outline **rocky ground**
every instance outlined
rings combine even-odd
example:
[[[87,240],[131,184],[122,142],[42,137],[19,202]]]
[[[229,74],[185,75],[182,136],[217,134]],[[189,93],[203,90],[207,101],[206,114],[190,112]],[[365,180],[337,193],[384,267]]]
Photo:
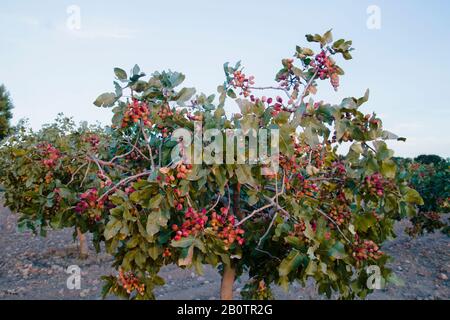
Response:
[[[0,209],[0,299],[101,299],[101,275],[114,273],[111,257],[105,253],[95,254],[92,247],[90,257],[85,260],[78,260],[77,244],[72,241],[72,230],[50,231],[46,238],[37,237],[28,232],[18,232],[16,226],[16,216],[5,209]],[[405,235],[385,244],[383,249],[395,258],[391,266],[399,278],[405,283],[401,286],[390,285],[385,289],[376,291],[368,299],[450,299],[450,285],[448,279],[450,272],[450,238],[436,232],[413,240]],[[218,299],[220,279],[215,270],[207,267],[203,276],[199,276],[190,270],[183,270],[173,267],[167,267],[161,273],[167,283],[156,291],[157,299]],[[294,284],[288,293],[278,288],[274,289],[277,299],[324,299],[317,295],[314,284],[310,283],[305,289]],[[65,270],[72,265],[78,265],[81,270],[81,290],[68,290],[66,283],[68,275]],[[244,278],[236,282],[236,297],[240,297],[238,293],[244,285]],[[395,227],[400,231],[405,227],[405,223],[400,223]]]

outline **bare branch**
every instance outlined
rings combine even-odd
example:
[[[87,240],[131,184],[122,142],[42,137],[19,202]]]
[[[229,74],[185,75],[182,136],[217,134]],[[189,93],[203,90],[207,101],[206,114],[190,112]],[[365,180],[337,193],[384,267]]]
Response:
[[[109,190],[102,194],[98,200],[99,201],[101,200],[112,192],[116,190],[121,186],[129,183],[130,182],[135,180],[143,176],[147,176],[151,174],[153,172],[151,171],[146,171],[141,173],[140,173],[123,179],[116,184],[111,188]]]
[[[215,208],[218,204],[220,202],[221,196],[219,193],[217,196],[217,199],[215,203],[207,212],[208,213],[215,209]]]
[[[147,148],[149,152],[150,159],[151,165],[153,171],[155,170],[155,166],[153,156],[152,149],[149,144],[150,142],[146,133],[145,130],[144,126],[142,121],[140,121],[141,132],[142,132],[144,137]]]
[[[88,166],[85,173],[83,180],[81,182],[80,187],[82,187],[85,180],[86,180],[88,173],[90,169],[91,161],[90,163],[89,161]]]
[[[339,232],[348,243],[352,243],[351,242],[345,235],[342,231],[339,226],[334,220],[321,210],[319,208],[315,208],[315,210],[325,217],[336,226],[336,227]]]
[[[70,180],[67,185],[69,185],[74,181],[75,175],[85,166],[89,164],[86,162],[84,163],[76,169],[76,170],[72,175]]]
[[[259,240],[257,246],[258,249],[261,245],[263,241],[268,235],[269,234],[272,227],[275,221],[278,216],[278,210],[274,215],[270,223],[268,228],[264,234]]]
[[[318,70],[316,70],[312,77],[310,79],[305,86],[304,90],[301,96],[299,97],[294,105],[294,109],[296,109],[300,106],[307,94],[309,89],[316,77],[318,72]]]
[[[280,90],[284,92],[290,100],[291,98],[291,96],[288,90],[284,88],[280,87],[267,86],[265,87],[249,87],[249,89],[254,90]]]

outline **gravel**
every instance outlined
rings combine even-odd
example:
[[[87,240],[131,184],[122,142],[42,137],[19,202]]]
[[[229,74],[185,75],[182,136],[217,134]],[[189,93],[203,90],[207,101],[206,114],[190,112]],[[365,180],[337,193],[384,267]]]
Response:
[[[72,230],[49,231],[46,238],[35,236],[29,232],[19,232],[16,227],[17,216],[10,213],[8,209],[0,208],[0,217],[0,299],[101,299],[102,275],[116,274],[111,266],[112,258],[103,251],[97,255],[91,246],[90,255],[86,260],[79,260],[77,243],[73,241]],[[396,286],[391,284],[387,288],[375,291],[368,299],[450,299],[450,285],[448,279],[450,272],[450,238],[440,233],[428,234],[419,238],[413,239],[400,232],[408,223],[403,222],[396,224],[396,229],[401,235],[396,239],[385,244],[382,249],[393,257],[390,266],[404,285]],[[213,268],[205,266],[203,275],[197,275],[189,269],[185,270],[172,265],[161,270],[161,276],[166,279],[166,284],[155,291],[157,299],[195,299],[214,300],[219,298],[220,277]],[[277,287],[273,288],[277,299],[326,299],[318,294],[311,280],[304,289],[298,284],[293,284],[288,293]],[[78,266],[81,271],[80,289],[68,289],[67,283],[70,276],[66,269],[74,265]],[[244,276],[235,282],[235,297],[239,299],[239,293],[245,284],[246,277]]]

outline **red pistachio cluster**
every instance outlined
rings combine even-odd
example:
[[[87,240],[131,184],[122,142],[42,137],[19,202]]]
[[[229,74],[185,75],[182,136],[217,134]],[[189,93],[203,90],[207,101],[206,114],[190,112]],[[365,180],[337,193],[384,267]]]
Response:
[[[163,253],[163,257],[170,257],[172,254],[169,248],[165,248],[164,252]]]
[[[158,116],[163,120],[164,120],[169,117],[172,117],[173,115],[173,113],[168,105],[166,106],[162,106],[160,110],[158,112]]]
[[[43,158],[42,162],[45,167],[49,169],[55,167],[57,161],[61,156],[59,150],[49,143],[43,143],[38,146],[39,149]]]
[[[142,119],[143,124],[149,127],[153,125],[149,117],[150,114],[148,106],[145,102],[141,102],[134,98],[131,103],[129,103],[125,112],[122,122],[122,128],[126,127],[131,123],[129,122],[138,123]]]
[[[60,188],[55,188],[53,191],[55,195],[54,198],[54,204],[53,209],[57,212],[59,211],[61,203],[62,198],[61,193],[61,192]]]
[[[333,162],[332,164],[332,168],[334,169],[337,174],[341,176],[346,174],[346,170],[345,165],[341,162]]]
[[[175,173],[171,168],[166,167],[162,168],[159,171],[165,176],[158,176],[157,179],[160,182],[164,182],[169,184],[173,183],[178,179],[185,179],[190,172],[191,172],[192,166],[191,164],[185,164],[181,163],[177,165]]]
[[[161,134],[163,138],[167,138],[170,134],[170,132],[169,128],[168,128],[161,124],[158,124],[157,127],[161,132]]]
[[[339,86],[339,76],[337,73],[337,69],[334,62],[330,57],[325,54],[327,53],[323,50],[318,54],[316,55],[315,60],[310,61],[310,65],[315,68],[318,77],[322,80],[329,79],[334,89],[337,90]]]
[[[355,241],[354,244],[353,252],[352,254],[354,258],[360,261],[363,260],[372,259],[376,260],[380,258],[384,253],[383,252],[379,250],[379,246],[371,240],[365,240],[361,241]]]
[[[174,193],[176,198],[174,200],[174,207],[179,211],[183,210],[184,205],[185,201],[185,198],[181,196],[181,190],[177,189],[174,189]]]
[[[97,172],[97,177],[101,180],[100,183],[101,188],[104,188],[106,186],[110,186],[112,183],[111,179],[102,172],[100,171]]]
[[[124,190],[124,191],[126,194],[130,194],[136,191],[132,186],[127,186]]]
[[[287,112],[291,112],[294,110],[292,109],[291,109],[287,106],[283,105],[283,99],[279,96],[278,96],[274,99],[271,97],[262,96],[261,98],[255,97],[254,95],[250,95],[250,99],[252,101],[250,102],[267,104],[267,106],[272,106],[273,109],[271,113],[273,117],[274,116],[278,115],[279,113],[283,111]],[[293,99],[289,99],[287,102],[288,105],[292,105],[294,103]]]
[[[129,294],[136,290],[140,295],[144,295],[145,290],[145,286],[144,284],[140,284],[139,280],[136,278],[132,272],[123,272],[123,270],[119,270],[118,280],[120,285],[126,290],[128,294]]]
[[[374,195],[381,196],[384,194],[384,180],[383,176],[379,173],[375,173],[365,178],[366,185],[368,189],[370,194]]]
[[[181,238],[190,236],[191,235],[196,235],[203,230],[208,219],[206,215],[206,211],[207,210],[203,209],[199,212],[198,212],[190,206],[185,213],[185,220],[180,228],[177,224],[172,225],[172,230],[176,232],[174,239],[176,241],[181,240]]]
[[[293,73],[292,71],[294,60],[295,59],[289,58],[285,59],[282,60],[283,64],[287,70],[287,72],[285,72],[279,75],[276,80],[279,82],[280,87],[285,88],[289,88],[289,87],[292,82],[292,77]],[[298,81],[297,83],[296,87],[297,85],[298,87]]]
[[[306,226],[304,221],[302,220],[298,221],[300,222],[294,224],[294,230],[290,232],[289,233],[290,236],[294,236],[296,237],[303,238],[304,236],[304,231],[306,230]]]
[[[231,81],[231,85],[236,88],[240,88],[242,90],[239,94],[245,96],[243,97],[247,97],[249,96],[251,91],[250,91],[249,87],[253,85],[254,85],[254,76],[251,76],[247,78],[245,74],[238,70],[233,73],[233,77]]]
[[[294,229],[291,231],[289,233],[290,236],[296,237],[302,241],[306,242],[304,243],[308,243],[311,241],[305,236],[306,226],[305,221],[301,220],[300,221],[294,224]],[[316,228],[316,224],[312,222],[311,226],[314,232],[315,232]]]
[[[301,174],[298,174],[297,177],[300,181],[300,185],[297,189],[297,191],[296,196],[301,198],[305,196],[313,197],[315,193],[319,191],[318,185],[313,182],[304,178]]]
[[[279,96],[276,97],[276,102],[273,106],[273,110],[271,114],[275,117],[276,116],[282,111],[289,111],[289,108],[283,106],[283,99]],[[291,102],[290,100],[289,102]]]
[[[344,205],[338,205],[332,207],[329,212],[329,215],[337,225],[341,225],[350,217],[351,213],[348,207]],[[334,228],[334,225],[331,223],[329,224],[330,228]]]
[[[85,192],[80,195],[80,200],[77,204],[75,208],[75,211],[79,214],[81,214],[85,212],[89,209],[103,209],[104,205],[104,201],[98,201],[99,197],[98,190],[95,188],[91,188]],[[101,215],[95,215],[93,218],[97,221],[101,220]]]
[[[220,210],[220,214],[214,211],[211,216],[211,222],[210,222],[212,229],[218,233],[219,238],[223,239],[226,246],[230,246],[236,241],[239,245],[243,245],[245,241],[243,237],[245,231],[239,227],[235,226],[235,215],[229,215],[229,210],[223,206]]]
[[[90,144],[92,149],[97,150],[98,146],[100,142],[100,139],[98,135],[94,134],[91,134],[85,138],[85,142]]]

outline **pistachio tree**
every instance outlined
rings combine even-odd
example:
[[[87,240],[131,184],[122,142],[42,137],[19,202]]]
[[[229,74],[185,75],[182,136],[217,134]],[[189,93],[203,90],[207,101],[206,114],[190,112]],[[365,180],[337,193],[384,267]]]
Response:
[[[297,46],[292,57],[283,59],[272,86],[259,85],[254,77],[245,74],[241,63],[224,65],[225,81],[218,88],[218,95],[197,94],[194,88],[181,87],[186,76],[173,71],[155,72],[148,77],[137,65],[128,73],[123,69],[115,68],[114,92],[101,94],[95,102],[95,106],[112,109],[111,137],[115,156],[107,161],[116,165],[105,174],[110,184],[102,186],[89,196],[93,205],[83,206],[83,215],[90,215],[98,209],[96,203],[111,203],[104,232],[107,249],[113,256],[118,275],[105,276],[104,294],[112,294],[133,299],[154,299],[154,287],[165,283],[158,273],[166,265],[174,264],[182,268],[194,268],[200,274],[205,264],[217,267],[222,277],[221,298],[233,299],[233,282],[246,272],[250,278],[242,293],[245,298],[272,299],[271,286],[275,284],[287,288],[294,281],[304,284],[310,277],[316,282],[319,293],[331,297],[334,293],[344,298],[364,297],[376,287],[371,281],[372,270],[376,270],[378,285],[392,279],[392,272],[385,266],[390,257],[380,249],[384,241],[394,236],[393,221],[416,215],[415,206],[423,203],[421,197],[398,175],[393,154],[384,140],[403,139],[383,129],[381,119],[374,114],[363,111],[362,105],[368,101],[368,91],[360,98],[348,97],[338,104],[323,102],[319,97],[319,84],[330,85],[337,91],[344,72],[337,60],[351,60],[352,42],[342,39],[334,41],[330,30],[324,34],[307,35],[306,39],[318,48]],[[237,103],[241,112],[229,116],[225,111],[225,104]],[[266,150],[251,143],[254,139],[268,141]],[[234,138],[237,131],[245,135],[240,144]],[[261,129],[269,130],[261,137]],[[226,147],[231,139],[231,149]]]

